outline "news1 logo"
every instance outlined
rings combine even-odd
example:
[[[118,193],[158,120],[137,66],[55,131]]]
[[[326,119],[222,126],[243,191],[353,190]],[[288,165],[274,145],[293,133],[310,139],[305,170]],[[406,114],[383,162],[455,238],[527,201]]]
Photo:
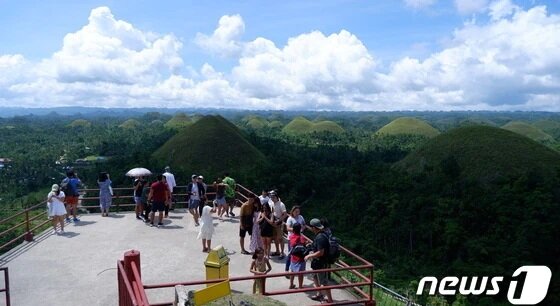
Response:
[[[513,273],[507,294],[508,301],[514,305],[535,305],[541,302],[547,295],[552,273],[550,269],[546,266],[522,266]],[[462,295],[471,295],[475,296],[484,295],[490,296],[499,294],[501,285],[504,279],[504,276],[491,277],[463,277],[460,278],[452,276],[445,277],[440,281],[435,277],[429,276],[421,279],[417,291],[417,295],[421,295],[424,291],[425,284],[430,283],[428,295],[435,295],[437,290],[440,295],[454,295],[458,292]]]

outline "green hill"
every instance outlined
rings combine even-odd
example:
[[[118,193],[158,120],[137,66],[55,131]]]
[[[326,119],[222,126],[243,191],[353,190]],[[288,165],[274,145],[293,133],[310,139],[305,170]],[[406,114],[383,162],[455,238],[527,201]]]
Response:
[[[307,119],[303,117],[296,117],[282,129],[282,132],[289,135],[302,135],[317,132],[322,132],[341,133],[345,131],[341,126],[334,122],[330,121],[311,122]]]
[[[70,127],[75,128],[81,127],[83,128],[87,128],[91,127],[91,122],[87,121],[89,120],[81,119],[77,119],[73,121],[69,124]]]
[[[490,120],[484,118],[476,117],[471,117],[460,121],[459,126],[466,126],[479,125],[496,126],[496,123],[495,123]]]
[[[264,127],[268,126],[268,121],[262,117],[254,116],[254,117],[249,119],[246,123],[246,126],[250,128],[255,130],[264,128]]]
[[[313,126],[311,130],[313,132],[327,132],[339,134],[340,133],[344,133],[344,129],[339,125],[336,123],[332,121],[319,121],[321,122],[316,122]]]
[[[507,177],[516,177],[530,173],[536,173],[540,176],[550,175],[560,167],[560,154],[528,138],[503,129],[485,126],[473,126],[454,129],[432,139],[416,151],[410,154],[395,166],[403,168],[412,173],[419,173],[427,169],[441,169],[445,167],[444,171],[456,171],[463,177],[486,181],[491,181]]]
[[[553,120],[547,119],[549,120],[541,120],[537,121],[532,125],[540,129],[544,132],[554,137],[555,139],[560,140],[560,121]]]
[[[179,130],[189,126],[193,124],[193,119],[188,117],[185,113],[178,113],[163,125],[169,129]]]
[[[536,127],[527,123],[518,121],[512,121],[501,127],[502,128],[519,134],[539,142],[550,142],[554,141],[554,138]]]
[[[398,134],[417,135],[424,136],[429,138],[434,137],[440,134],[440,132],[426,122],[415,118],[407,117],[401,117],[394,120],[377,131],[376,134],[381,135],[400,135]]]
[[[224,171],[229,171],[239,177],[240,173],[248,173],[266,162],[265,156],[247,140],[238,128],[221,116],[204,116],[194,124],[180,131],[157,150],[152,156],[159,164],[168,164],[175,170],[186,174],[199,173],[211,177],[222,175]]]
[[[128,119],[120,125],[119,126],[120,128],[129,129],[134,129],[141,125],[142,124],[138,121],[134,119]]]
[[[283,127],[283,126],[282,122],[278,121],[279,120],[275,120],[273,121],[272,121],[267,125],[271,128],[275,129],[279,129]]]

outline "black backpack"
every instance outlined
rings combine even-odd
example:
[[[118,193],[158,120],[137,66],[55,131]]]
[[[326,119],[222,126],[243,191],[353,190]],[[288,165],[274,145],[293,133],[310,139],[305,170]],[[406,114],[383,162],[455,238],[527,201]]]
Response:
[[[298,244],[292,248],[289,255],[293,255],[299,257],[304,257],[307,252],[307,248],[305,245],[301,244]]]
[[[340,249],[341,240],[333,236],[332,234],[330,235],[323,233],[328,239],[329,245],[329,247],[327,259],[328,264],[334,264],[339,258],[341,254],[341,247]]]

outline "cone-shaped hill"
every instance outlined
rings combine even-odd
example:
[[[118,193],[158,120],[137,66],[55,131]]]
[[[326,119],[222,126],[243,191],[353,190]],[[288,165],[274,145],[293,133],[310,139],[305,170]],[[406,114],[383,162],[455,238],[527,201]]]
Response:
[[[170,165],[177,172],[202,174],[206,176],[216,177],[222,175],[226,170],[232,173],[247,173],[266,162],[265,156],[247,140],[243,134],[230,122],[220,116],[205,116],[192,125],[180,131],[155,152],[151,155],[158,163]]]
[[[91,127],[91,122],[87,121],[89,120],[81,119],[77,119],[73,121],[69,124],[69,127],[76,128],[87,128]]]
[[[178,113],[163,125],[169,129],[179,130],[189,126],[193,124],[193,119],[189,117],[184,113]]]
[[[554,141],[553,137],[540,129],[534,126],[524,122],[516,121],[512,121],[502,126],[502,128],[519,134],[539,142],[550,142]]]
[[[344,129],[336,123],[332,121],[326,121],[312,122],[307,119],[303,117],[296,117],[282,129],[282,132],[289,135],[300,135],[312,133],[317,132],[343,133]]]
[[[141,125],[142,124],[138,121],[134,119],[129,119],[119,125],[120,128],[127,129],[134,129]]]
[[[553,150],[528,138],[503,129],[486,126],[472,126],[453,129],[430,140],[419,149],[411,153],[404,159],[394,166],[403,169],[411,173],[419,173],[427,169],[441,169],[462,177],[485,182],[489,182],[505,178],[517,177],[531,173],[543,178],[555,175],[560,169],[560,154]]]
[[[436,136],[440,134],[440,132],[425,121],[414,118],[408,117],[401,117],[394,120],[388,124],[384,126],[375,133],[378,135],[397,135],[401,134],[410,135],[418,135],[427,137],[431,138]]]

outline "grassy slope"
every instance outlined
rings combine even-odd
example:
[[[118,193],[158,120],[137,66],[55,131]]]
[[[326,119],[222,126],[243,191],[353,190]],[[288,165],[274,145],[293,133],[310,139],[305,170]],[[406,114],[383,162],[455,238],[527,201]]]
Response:
[[[197,173],[201,172],[205,175],[221,175],[223,171],[241,171],[254,168],[254,166],[265,162],[265,158],[262,153],[246,140],[243,134],[230,122],[219,116],[205,116],[194,124],[181,131],[170,139],[152,155],[161,163],[169,163],[172,168]]]
[[[556,138],[556,139],[560,139],[560,121],[550,120],[540,120],[536,122],[532,125],[540,129],[544,132]]]
[[[167,128],[179,130],[177,129],[182,129],[189,126],[193,123],[193,120],[190,118],[184,113],[177,113],[176,115],[163,125]]]
[[[530,171],[538,171],[542,173],[550,173],[552,167],[560,167],[560,154],[530,139],[503,129],[485,126],[473,126],[454,129],[431,140],[418,150],[410,154],[397,165],[407,169],[411,172],[420,172],[424,166],[437,165],[449,156],[453,156],[457,161],[464,174],[470,177],[485,178],[494,178],[498,176],[516,176],[524,174]]]
[[[402,117],[394,120],[377,131],[376,134],[383,135],[395,135],[402,134],[419,135],[429,137],[434,137],[440,134],[438,130],[433,127],[426,122],[415,118],[407,117]]]
[[[343,133],[344,129],[336,123],[332,121],[328,121],[312,122],[307,119],[303,117],[296,117],[281,130],[288,135],[301,135],[316,132],[320,132]]]
[[[540,129],[530,124],[518,121],[512,121],[501,127],[502,128],[519,134],[527,137],[536,141],[545,142],[549,141],[553,141],[553,137],[544,132]]]

